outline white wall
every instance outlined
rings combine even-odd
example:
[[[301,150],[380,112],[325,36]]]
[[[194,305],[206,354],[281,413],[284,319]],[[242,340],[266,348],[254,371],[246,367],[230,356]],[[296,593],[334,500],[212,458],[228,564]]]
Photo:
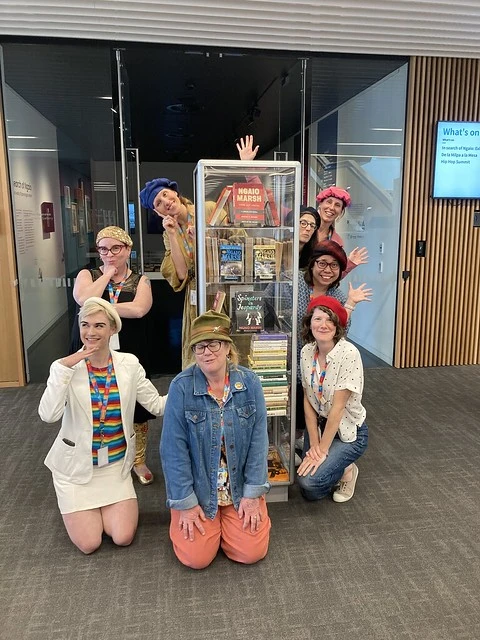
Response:
[[[9,152],[9,159],[13,205],[23,333],[25,349],[29,347],[58,319],[67,311],[67,300],[65,296],[62,218],[61,211],[56,128],[6,84],[4,90],[4,100]],[[55,232],[45,234],[42,229],[41,202],[53,202]],[[48,151],[21,151],[17,149],[48,149]],[[36,136],[30,139],[11,138],[11,136]]]

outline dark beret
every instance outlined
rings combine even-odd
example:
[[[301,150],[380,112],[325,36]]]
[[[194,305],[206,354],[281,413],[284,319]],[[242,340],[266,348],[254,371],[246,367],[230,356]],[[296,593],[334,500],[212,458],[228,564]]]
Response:
[[[147,209],[154,209],[153,205],[156,195],[163,189],[167,188],[173,190],[178,193],[178,187],[177,183],[166,178],[157,178],[146,183],[144,188],[140,192],[140,199],[143,207]]]

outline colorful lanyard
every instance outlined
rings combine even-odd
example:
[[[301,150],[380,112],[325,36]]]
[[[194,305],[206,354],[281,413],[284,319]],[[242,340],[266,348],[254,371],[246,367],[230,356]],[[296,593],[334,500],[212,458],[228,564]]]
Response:
[[[111,282],[108,283],[109,300],[111,304],[116,304],[118,301],[120,293],[127,279],[128,270],[127,268],[124,278],[121,282],[116,285],[116,288],[114,292],[113,286]]]
[[[90,382],[94,395],[100,415],[100,436],[101,440],[100,447],[104,447],[104,423],[108,404],[108,400],[113,370],[113,364],[112,357],[110,354],[109,358],[103,398],[100,393],[98,385],[89,359],[86,359],[86,364]]]
[[[315,352],[312,365],[311,376],[311,386],[320,405],[323,394],[323,384],[326,373],[326,364],[324,369],[321,373],[318,380],[318,388],[319,389],[315,390],[315,374],[317,373],[318,357],[319,353],[317,348]]]
[[[188,235],[188,231],[191,225],[192,217],[187,208],[187,220],[185,228],[179,225],[179,232],[182,239],[183,244],[186,255],[192,260],[193,258],[193,247],[192,243],[188,242],[187,235]]]

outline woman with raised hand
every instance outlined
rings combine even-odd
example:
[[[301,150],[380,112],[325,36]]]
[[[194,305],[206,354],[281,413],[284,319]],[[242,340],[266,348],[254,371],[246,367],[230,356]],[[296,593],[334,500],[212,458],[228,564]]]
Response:
[[[39,403],[39,414],[42,420],[49,423],[62,419],[61,428],[45,460],[46,466],[51,470],[59,508],[70,540],[85,554],[93,553],[101,544],[103,533],[108,534],[116,545],[127,546],[133,541],[138,521],[138,505],[131,474],[135,453],[134,411],[137,402],[154,415],[162,415],[166,401],[146,377],[144,369],[134,355],[113,350],[109,341],[122,330],[122,323],[115,306],[97,296],[84,301],[79,313],[80,338],[83,344],[83,349],[54,362],[51,366],[47,386]]]
[[[366,413],[362,404],[363,380],[363,367],[359,351],[355,346],[343,339],[348,317],[345,309],[338,300],[328,296],[319,296],[310,301],[303,323],[303,334],[307,343],[301,351],[301,373],[304,392],[304,407],[307,430],[305,436],[302,462],[297,470],[298,480],[302,494],[307,500],[318,500],[331,494],[335,502],[346,502],[353,497],[358,476],[358,468],[355,462],[366,451],[368,440],[368,430],[365,420]]]
[[[133,243],[126,231],[116,226],[108,226],[99,231],[96,238],[96,249],[103,264],[97,269],[83,269],[78,273],[73,290],[73,296],[80,309],[88,297],[97,296],[109,301],[115,308],[122,320],[122,331],[112,339],[111,348],[136,355],[146,372],[148,379],[150,375],[148,335],[147,328],[147,315],[153,304],[151,285],[147,276],[133,273],[129,266],[129,260]],[[137,450],[133,470],[139,482],[145,486],[153,482],[154,476],[146,464],[148,420],[156,418],[138,403],[135,410],[134,423]],[[71,351],[75,351],[81,346],[77,321],[74,325]]]
[[[339,234],[335,231],[335,222],[344,215],[346,210],[351,204],[351,199],[349,194],[346,190],[333,186],[320,191],[316,198],[318,205],[318,211],[320,218],[320,224],[317,230],[316,237],[317,243],[327,240],[333,241],[343,247],[343,240]],[[368,252],[365,247],[361,248],[356,247],[350,253],[348,257],[347,264],[343,272],[342,277],[346,275],[353,269],[361,264],[366,264],[368,261]]]

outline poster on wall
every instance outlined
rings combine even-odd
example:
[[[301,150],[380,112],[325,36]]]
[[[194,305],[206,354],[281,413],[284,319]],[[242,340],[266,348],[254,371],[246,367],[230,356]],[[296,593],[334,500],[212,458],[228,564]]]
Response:
[[[65,208],[67,209],[71,208],[71,198],[70,187],[68,186],[64,186],[64,196]]]
[[[85,221],[84,217],[79,217],[78,220],[78,242],[79,246],[84,246],[86,242],[86,230]]]
[[[74,234],[78,234],[79,232],[78,212],[77,205],[75,202],[71,202],[70,210],[71,212],[70,221],[71,219],[71,233]]]
[[[85,195],[85,214],[86,232],[88,233],[92,231],[93,229],[93,222],[92,217],[91,202],[89,196]]]
[[[55,231],[54,211],[53,202],[41,202],[41,211],[42,229],[44,234],[51,233]]]

